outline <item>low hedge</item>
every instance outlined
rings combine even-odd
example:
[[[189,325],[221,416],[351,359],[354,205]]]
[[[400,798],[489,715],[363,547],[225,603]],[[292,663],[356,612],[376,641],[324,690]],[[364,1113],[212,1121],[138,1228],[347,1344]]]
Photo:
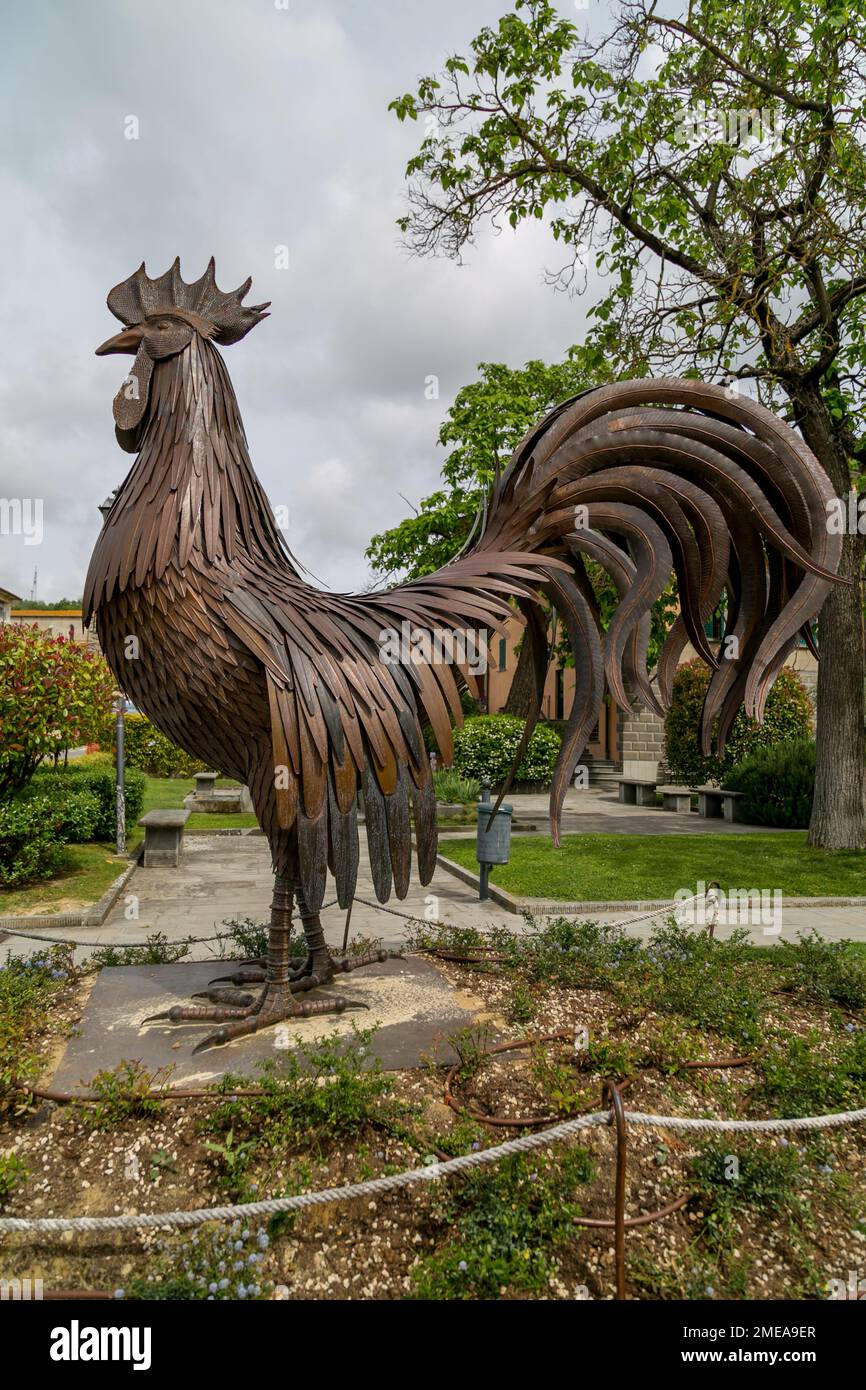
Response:
[[[206,770],[206,764],[190,756],[163,734],[143,714],[129,713],[124,718],[124,748],[126,765],[154,777],[192,777],[196,772]]]
[[[524,722],[521,718],[498,714],[467,718],[462,728],[454,731],[454,768],[465,778],[488,782],[495,788],[505,780],[523,734]],[[516,782],[549,785],[561,744],[560,735],[547,725],[539,724],[533,732],[527,751],[517,771]]]
[[[816,753],[814,741],[799,739],[757,750],[725,776],[723,784],[725,789],[742,793],[741,811],[744,821],[753,824],[792,829],[809,828],[814,794]]]
[[[11,801],[0,805],[0,885],[6,888],[14,888],[52,876],[61,865],[66,850],[62,835],[64,824],[64,812],[45,797]]]
[[[38,769],[31,781],[20,795],[18,800],[47,799],[64,817],[64,822],[69,832],[66,842],[113,841],[116,833],[116,772],[110,760],[75,761],[57,769],[45,767]],[[127,767],[125,773],[125,815],[127,827],[136,823],[142,813],[146,780],[144,774],[135,767]],[[96,813],[89,831],[84,832],[85,822],[75,810],[85,792],[96,804]]]

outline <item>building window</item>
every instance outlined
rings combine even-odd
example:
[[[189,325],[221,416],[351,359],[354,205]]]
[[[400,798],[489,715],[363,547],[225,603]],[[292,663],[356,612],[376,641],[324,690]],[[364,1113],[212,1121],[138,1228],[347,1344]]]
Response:
[[[505,638],[500,638],[499,643],[499,664],[498,668],[500,672],[506,671],[507,661],[507,643]]]
[[[564,674],[561,668],[558,668],[555,673],[555,720],[561,720],[564,718]]]

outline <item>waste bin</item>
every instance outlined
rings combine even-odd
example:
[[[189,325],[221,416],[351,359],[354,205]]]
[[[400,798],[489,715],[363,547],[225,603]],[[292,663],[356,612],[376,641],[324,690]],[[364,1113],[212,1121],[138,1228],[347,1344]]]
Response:
[[[481,796],[477,808],[476,857],[480,867],[480,901],[488,897],[489,866],[497,864],[504,864],[509,862],[513,807],[507,803],[500,806],[491,820],[494,804],[490,797],[490,787],[486,782],[482,785]]]

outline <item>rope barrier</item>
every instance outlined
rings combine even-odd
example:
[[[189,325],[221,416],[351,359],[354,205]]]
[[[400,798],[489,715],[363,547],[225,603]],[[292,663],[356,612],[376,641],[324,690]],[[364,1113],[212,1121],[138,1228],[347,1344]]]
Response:
[[[444,1178],[555,1142],[589,1129],[610,1124],[610,1110],[583,1115],[533,1134],[510,1140],[493,1147],[384,1177],[315,1192],[255,1202],[164,1213],[70,1218],[28,1218],[0,1217],[0,1234],[19,1232],[51,1233],[74,1232],[105,1232],[168,1227],[189,1228],[211,1221],[253,1220],[339,1201],[348,1201],[371,1195],[380,1196],[415,1184]],[[722,1120],[666,1116],[624,1111],[622,1116],[628,1124],[656,1128],[704,1132],[771,1133],[832,1128],[866,1121],[866,1108],[827,1115],[763,1120]]]
[[[120,941],[107,941],[47,936],[42,933],[26,932],[0,925],[0,933],[14,937],[52,944],[69,945],[76,947],[91,947],[97,949],[147,949],[154,944],[150,938],[140,942]],[[186,936],[174,942],[166,942],[167,945],[190,945],[223,942],[231,938],[231,933],[226,931],[207,937]],[[322,912],[336,905],[336,899],[322,906]]]
[[[100,949],[145,949],[154,944],[149,939],[137,942],[123,941],[100,941],[58,937],[1,926],[0,930],[4,935],[46,943]],[[696,894],[687,899],[673,900],[653,910],[610,924],[614,928],[621,928],[643,920],[649,920],[664,913],[677,910],[701,899],[706,900],[712,911],[714,901],[716,913],[718,909],[717,899],[713,900],[713,889],[709,888],[705,894]],[[379,903],[358,897],[353,900],[367,907],[398,918],[423,925],[425,920],[414,914],[402,912]],[[194,945],[225,941],[231,934],[225,932],[207,937],[184,937],[169,945]],[[319,910],[323,912],[338,904],[333,899]]]

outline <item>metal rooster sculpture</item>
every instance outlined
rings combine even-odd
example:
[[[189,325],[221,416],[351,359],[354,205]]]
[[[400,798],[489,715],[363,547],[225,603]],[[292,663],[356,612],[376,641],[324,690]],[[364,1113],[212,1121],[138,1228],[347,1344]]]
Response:
[[[435,797],[421,727],[428,720],[447,764],[464,680],[478,693],[471,669],[443,662],[383,658],[383,634],[499,630],[518,607],[534,657],[536,695],[523,746],[538,716],[548,659],[546,626],[538,601],[545,595],[565,626],[575,659],[576,689],[551,789],[551,831],[558,844],[560,808],[607,686],[620,705],[630,707],[629,691],[659,713],[667,701],[678,659],[689,640],[713,670],[703,715],[703,743],[724,742],[740,704],[759,719],[774,676],[820,606],[836,574],[841,541],[826,528],[829,481],[799,436],[760,405],[689,379],[630,381],[593,389],[557,407],[525,438],[492,489],[478,534],[454,561],[428,577],[362,597],[320,592],[305,581],[289,553],[252,467],[236,398],[218,347],[236,343],[266,316],[267,305],[243,306],[251,281],[229,294],[216,288],[213,260],[197,282],[185,284],[177,262],[156,280],[141,268],[110,292],[107,306],[125,327],[97,352],[134,354],[134,365],[113,403],[120,447],[137,456],[111,507],[90,562],[84,616],[95,614],[100,643],[117,680],[154,724],[186,751],[250,787],[257,818],[270,843],[275,879],[267,960],[232,977],[234,985],[263,984],[257,998],[226,988],[209,991],[207,1005],[176,1006],[164,1017],[221,1024],[199,1047],[227,1041],[285,1019],[343,1009],[344,999],[305,999],[305,992],[382,955],[334,960],[326,946],[319,915],[330,867],[341,906],[352,904],[359,861],[357,791],[363,795],[372,876],[378,900],[406,896],[410,875],[412,815],[421,883],[431,881],[436,857]],[[682,609],[667,638],[653,691],[646,668],[650,610],[674,570]],[[605,634],[584,559],[596,560],[612,578],[621,600]],[[718,657],[708,645],[703,625],[727,590],[726,635]],[[306,937],[307,961],[294,971],[288,949],[294,900]]]

